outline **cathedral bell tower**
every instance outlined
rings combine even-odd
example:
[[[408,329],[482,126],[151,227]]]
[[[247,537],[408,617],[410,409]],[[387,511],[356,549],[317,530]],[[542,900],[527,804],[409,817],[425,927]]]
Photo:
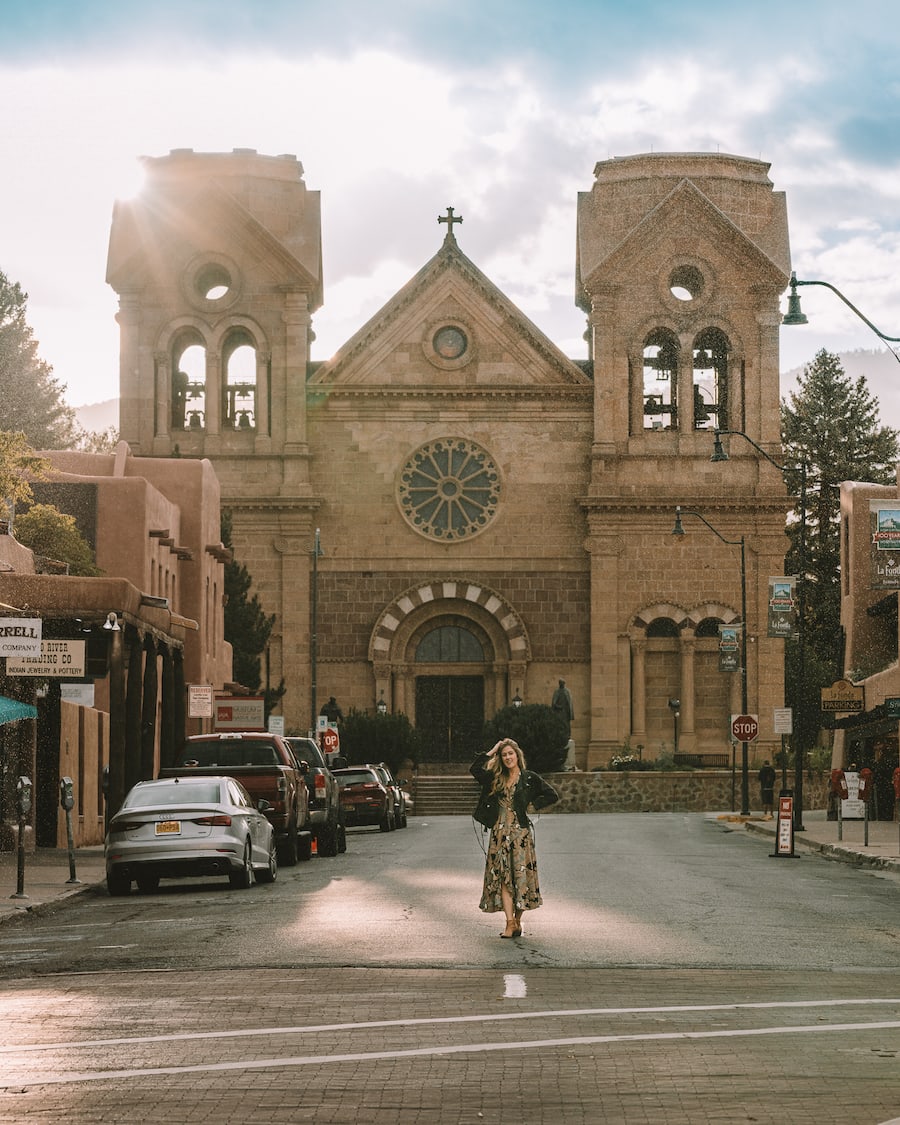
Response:
[[[728,155],[653,153],[597,163],[593,188],[578,197],[576,301],[588,316],[588,337],[594,376],[594,431],[590,488],[582,503],[588,519],[592,578],[592,758],[604,757],[627,740],[655,758],[663,747],[684,753],[728,750],[729,714],[741,710],[737,674],[718,671],[718,626],[740,622],[742,577],[747,589],[749,707],[761,716],[761,740],[772,739],[772,707],[782,705],[783,642],[765,638],[767,579],[784,571],[786,497],[782,475],[741,438],[730,438],[730,463],[711,464],[715,431],[740,431],[780,460],[779,299],[791,276],[785,196],[773,191],[766,162]],[[680,546],[671,538],[675,505],[703,514],[718,536],[697,520],[685,523],[686,536]],[[671,701],[679,703],[680,731],[674,733]],[[744,575],[737,546],[744,535],[747,545]]]

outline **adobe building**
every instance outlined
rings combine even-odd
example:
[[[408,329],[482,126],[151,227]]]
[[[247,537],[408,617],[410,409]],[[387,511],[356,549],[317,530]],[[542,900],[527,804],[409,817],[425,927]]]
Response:
[[[67,656],[83,662],[50,674],[42,666],[18,669],[7,660],[0,693],[29,707],[35,717],[0,725],[0,847],[9,847],[15,828],[14,785],[20,774],[32,779],[35,797],[29,825],[29,842],[44,846],[66,846],[66,827],[57,792],[60,776],[74,780],[73,836],[77,845],[102,843],[107,805],[114,812],[133,783],[156,776],[159,766],[172,761],[187,731],[186,684],[199,683],[222,691],[231,681],[231,647],[223,639],[222,605],[225,551],[220,540],[218,483],[209,461],[134,458],[124,442],[111,454],[51,451],[42,454],[54,467],[49,481],[33,483],[36,502],[51,503],[73,516],[104,574],[100,577],[74,577],[62,572],[37,574],[32,552],[20,546],[6,525],[0,537],[0,594],[5,616],[41,617],[43,642],[65,646]],[[104,790],[104,769],[108,767],[108,800]]]
[[[841,485],[841,622],[845,639],[843,675],[851,693],[862,697],[851,701],[860,710],[839,712],[833,716],[834,735],[832,767],[873,770],[874,791],[871,813],[875,818],[892,820],[896,801],[892,781],[894,771],[898,769],[898,719],[900,715],[900,666],[898,662],[898,590],[900,586],[900,471],[897,484],[890,486],[848,481]]]
[[[767,579],[783,573],[787,498],[781,474],[752,446],[779,457],[779,298],[791,275],[786,205],[762,161],[723,154],[648,154],[600,162],[575,208],[575,300],[587,318],[588,360],[567,358],[465,255],[454,209],[439,217],[436,253],[404,287],[327,362],[311,361],[314,315],[324,300],[319,192],[308,190],[296,157],[178,150],[146,161],[146,185],[139,198],[115,205],[106,278],[119,296],[121,433],[137,457],[209,458],[233,518],[235,552],[251,573],[263,607],[277,616],[270,651],[272,681],[285,678],[284,716],[288,731],[310,728],[321,701],[335,695],[344,712],[385,704],[408,715],[426,738],[428,762],[467,761],[479,747],[483,721],[515,698],[548,704],[561,678],[572,692],[577,765],[592,769],[626,747],[651,758],[668,749],[690,754],[728,754],[731,715],[743,710],[740,671],[720,671],[719,628],[740,622],[745,594],[748,630],[747,705],[760,719],[759,758],[774,751],[773,711],[783,706],[783,641],[766,637]],[[710,463],[716,428],[747,434],[729,439],[730,462]],[[672,539],[676,504],[685,508],[683,541]]]

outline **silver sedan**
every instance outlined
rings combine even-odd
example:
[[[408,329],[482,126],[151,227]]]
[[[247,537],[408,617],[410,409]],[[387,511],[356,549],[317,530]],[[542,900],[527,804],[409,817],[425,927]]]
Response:
[[[173,778],[138,783],[130,790],[121,808],[110,821],[105,844],[107,884],[110,895],[129,895],[133,879],[144,894],[157,890],[161,878],[214,875],[227,875],[233,888],[246,888],[256,881],[273,883],[277,874],[276,846],[273,827],[264,814],[268,803],[262,800],[257,808],[242,784],[223,775],[199,778]]]

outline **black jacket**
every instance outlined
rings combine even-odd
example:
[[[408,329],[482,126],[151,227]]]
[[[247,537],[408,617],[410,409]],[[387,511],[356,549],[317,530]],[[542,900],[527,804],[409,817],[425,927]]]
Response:
[[[529,822],[527,810],[531,804],[537,811],[559,801],[559,794],[539,774],[526,770],[521,772],[513,793],[513,807],[520,827],[528,827]],[[492,828],[499,817],[499,798],[497,793],[491,791],[495,776],[491,770],[485,768],[485,763],[489,754],[483,752],[471,765],[470,772],[483,788],[473,817],[486,828]]]

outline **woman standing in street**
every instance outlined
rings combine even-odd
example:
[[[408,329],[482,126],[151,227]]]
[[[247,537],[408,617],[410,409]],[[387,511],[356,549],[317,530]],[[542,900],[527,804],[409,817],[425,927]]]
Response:
[[[513,739],[502,739],[488,753],[480,754],[470,768],[470,772],[483,788],[474,818],[490,830],[480,910],[487,912],[505,912],[506,926],[501,938],[521,937],[523,910],[538,908],[542,903],[539,885],[532,826],[527,814],[529,805],[541,809],[559,800],[558,793],[537,774],[526,769],[523,752]]]

